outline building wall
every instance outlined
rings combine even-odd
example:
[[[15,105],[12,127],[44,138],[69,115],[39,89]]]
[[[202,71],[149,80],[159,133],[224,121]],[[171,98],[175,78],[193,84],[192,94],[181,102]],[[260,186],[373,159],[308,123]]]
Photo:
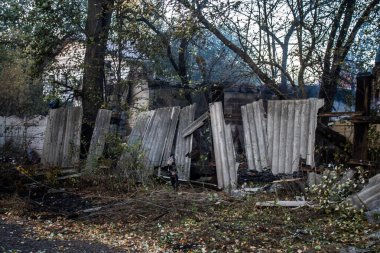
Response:
[[[42,153],[43,143],[45,128],[46,130],[47,117],[43,116],[36,116],[29,118],[21,118],[16,116],[4,117],[0,116],[0,147],[2,147],[6,142],[11,141],[15,146],[25,150],[29,149],[27,148],[34,149],[40,156]]]

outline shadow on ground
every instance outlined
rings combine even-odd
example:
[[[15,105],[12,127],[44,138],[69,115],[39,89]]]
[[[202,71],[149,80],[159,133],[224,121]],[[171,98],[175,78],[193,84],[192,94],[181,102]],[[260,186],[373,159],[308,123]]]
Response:
[[[18,252],[22,253],[31,252],[50,253],[59,252],[69,252],[75,253],[79,252],[84,253],[88,252],[111,253],[125,252],[96,242],[75,240],[74,241],[56,240],[35,240],[23,237],[24,231],[21,225],[15,224],[11,224],[3,223],[0,219],[0,252]]]

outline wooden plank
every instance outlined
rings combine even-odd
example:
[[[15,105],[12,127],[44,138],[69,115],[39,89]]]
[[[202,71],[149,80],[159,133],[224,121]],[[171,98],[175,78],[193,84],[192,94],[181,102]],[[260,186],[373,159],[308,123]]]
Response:
[[[308,100],[311,105],[311,109],[309,115],[310,116],[309,121],[309,134],[308,138],[307,149],[306,164],[311,166],[314,167],[314,162],[315,142],[315,136],[317,124],[317,115],[318,111],[324,104],[324,100],[320,99],[310,99]],[[298,165],[298,160],[297,163]]]
[[[56,144],[56,148],[54,148],[54,153],[53,166],[59,166],[63,163],[63,159],[62,155],[63,151],[63,147],[66,134],[66,130],[67,114],[68,110],[65,108],[61,108],[58,119],[56,122],[58,124],[57,129],[58,127],[58,132]]]
[[[53,110],[50,110],[47,119],[46,127],[44,135],[43,149],[42,150],[41,162],[43,165],[47,165],[49,160],[49,154],[51,142],[52,135],[51,130],[52,132],[52,124]]]
[[[63,149],[63,141],[65,132],[66,122],[66,112],[65,108],[60,108],[58,109],[54,109],[49,111],[49,115],[47,123],[47,127],[45,131],[45,137],[43,150],[42,157],[42,164],[45,166],[60,166],[62,161],[61,156]]]
[[[166,159],[172,154],[173,148],[173,144],[176,132],[178,120],[179,116],[182,111],[179,107],[173,107],[172,109],[169,129],[167,135],[164,145],[165,146],[163,152],[161,160],[161,166],[165,166]]]
[[[301,127],[300,144],[300,156],[304,159],[306,159],[307,151],[307,146],[308,136],[309,128],[308,130],[309,125],[308,123],[310,119],[309,120],[309,116],[308,112],[310,111],[310,102],[309,104],[306,100],[305,103],[302,104],[301,113],[301,124],[300,129]]]
[[[262,171],[260,160],[259,145],[257,136],[256,121],[255,119],[253,105],[248,103],[247,107],[247,111],[249,128],[249,135],[251,139],[251,143],[253,151],[253,158],[254,166],[255,170],[260,171]]]
[[[65,136],[63,142],[62,155],[63,159],[60,165],[62,167],[70,167],[78,165],[79,161],[80,149],[81,125],[82,121],[82,116],[83,112],[82,107],[70,107],[66,109],[67,111],[66,123]]]
[[[363,112],[357,111],[355,112],[334,112],[320,113],[319,112],[318,117],[331,117],[348,116],[354,117],[357,116],[362,116],[363,114]]]
[[[203,114],[197,119],[191,123],[183,130],[183,134],[182,137],[186,137],[191,134],[196,130],[202,126],[204,125],[204,121],[209,117],[209,112],[207,112]]]
[[[151,163],[150,167],[157,167],[161,166],[162,161],[164,157],[165,148],[170,155],[173,143],[175,131],[177,125],[180,108],[178,107],[173,107],[171,108],[167,108],[161,111],[161,115],[159,124],[157,130],[157,134],[154,135],[154,139],[153,144],[151,151]]]
[[[228,163],[228,171],[229,179],[228,177],[229,182],[228,183],[230,187],[229,191],[230,191],[237,188],[237,169],[238,165],[236,162],[236,157],[234,145],[232,135],[231,125],[226,125],[225,123],[225,131],[226,147]]]
[[[285,161],[287,138],[286,133],[287,135],[287,124],[288,118],[287,120],[289,105],[290,101],[278,101],[280,105],[281,109],[280,124],[279,145],[279,149],[277,167],[277,172],[280,173],[286,173],[285,167],[284,169]]]
[[[168,140],[168,135],[170,131],[173,132],[177,123],[179,107],[171,107],[167,108],[163,108],[157,109],[150,121],[149,126],[146,131],[146,133],[142,141],[142,149],[145,153],[146,159],[146,168],[160,167],[162,161],[166,144],[170,150],[174,139]]]
[[[153,116],[155,112],[154,110],[151,111],[143,112],[139,114],[137,118],[136,123],[128,137],[128,141],[127,142],[129,146],[135,145],[136,144],[141,143],[145,135],[151,119]]]
[[[224,187],[223,174],[222,161],[220,156],[221,152],[221,147],[219,142],[219,138],[217,126],[216,110],[214,104],[210,104],[210,111],[211,123],[213,142],[214,154],[216,165],[217,177],[218,187],[221,189],[225,188]]]
[[[109,131],[112,112],[111,110],[100,109],[97,114],[97,116],[93,133],[91,140],[90,146],[86,162],[85,171],[91,171],[95,169],[97,165],[98,159],[102,156],[106,140],[107,135]]]
[[[229,190],[230,186],[229,164],[228,159],[229,159],[228,155],[227,146],[225,135],[225,124],[224,115],[222,107],[222,105],[220,102],[215,104],[216,108],[217,127],[218,131],[219,142],[221,146],[221,152],[220,156],[222,161],[222,167],[223,171],[222,173],[224,188],[225,190]]]
[[[194,122],[195,108],[195,104],[182,108],[180,115],[178,127],[177,136],[175,147],[175,155],[178,172],[179,179],[181,180],[190,181],[190,173],[191,159],[185,155],[192,151],[192,145],[193,135],[188,135],[184,137],[184,132],[189,125]]]
[[[310,206],[310,204],[306,201],[265,201],[263,202],[256,202],[256,206],[267,207],[274,207],[278,206],[285,207],[297,207]]]
[[[279,144],[280,134],[280,130],[281,108],[280,101],[269,101],[268,105],[273,108],[273,115],[268,115],[268,117],[273,117],[273,125],[272,132],[269,133],[269,135],[273,135],[274,136],[270,139],[273,139],[272,146],[273,147],[271,169],[273,174],[278,174],[278,164],[279,158],[278,160],[280,147]]]

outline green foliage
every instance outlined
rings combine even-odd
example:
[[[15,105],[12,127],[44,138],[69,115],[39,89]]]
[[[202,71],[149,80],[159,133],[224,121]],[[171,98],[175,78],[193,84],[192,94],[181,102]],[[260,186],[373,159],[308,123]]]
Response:
[[[353,178],[344,178],[350,171],[341,167],[336,167],[328,173],[323,176],[320,184],[313,185],[308,189],[309,197],[314,203],[316,203],[319,209],[327,213],[336,211],[337,212],[343,213],[346,215],[353,215],[358,212],[350,206],[346,201],[347,197],[352,194],[358,191],[363,185],[365,183],[366,173],[362,167],[357,167],[355,175]]]
[[[123,144],[125,149],[118,165],[118,169],[121,176],[125,177],[131,185],[136,185],[140,183],[144,185],[148,185],[152,182],[150,177],[152,173],[152,171],[146,168],[145,165],[146,157],[146,153],[142,150],[141,146],[141,142],[137,142],[132,145]]]
[[[46,112],[47,107],[43,100],[42,93],[42,86],[40,82],[32,80],[29,76],[29,71],[31,64],[30,59],[18,48],[11,48],[0,45],[0,111],[0,115],[8,116],[9,115],[25,116],[37,114],[42,114]]]
[[[129,146],[125,143],[122,140],[117,134],[108,134],[106,138],[106,142],[103,154],[97,161],[93,163],[94,169],[91,173],[85,173],[83,179],[85,183],[98,186],[102,189],[115,193],[128,192],[135,189],[140,183],[145,187],[149,187],[153,182],[151,177],[152,171],[145,168],[145,154],[141,148],[141,143],[137,143],[133,145]]]
[[[125,146],[121,138],[118,134],[110,133],[106,136],[105,148],[103,154],[104,158],[108,159],[117,160],[119,159],[123,152],[125,148]]]
[[[371,161],[380,162],[380,132],[378,129],[377,125],[370,125],[369,132],[368,132],[369,158]]]

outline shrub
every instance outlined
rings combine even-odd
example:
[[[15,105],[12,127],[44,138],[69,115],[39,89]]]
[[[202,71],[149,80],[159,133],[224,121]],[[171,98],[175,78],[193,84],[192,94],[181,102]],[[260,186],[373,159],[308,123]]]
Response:
[[[321,210],[326,211],[324,212],[342,211],[348,214],[355,213],[355,209],[352,208],[346,201],[347,197],[360,189],[364,185],[365,181],[366,173],[362,167],[358,167],[354,170],[346,169],[341,166],[338,166],[324,175],[323,175],[321,183],[312,186],[308,189],[308,193],[309,197],[317,206]]]

